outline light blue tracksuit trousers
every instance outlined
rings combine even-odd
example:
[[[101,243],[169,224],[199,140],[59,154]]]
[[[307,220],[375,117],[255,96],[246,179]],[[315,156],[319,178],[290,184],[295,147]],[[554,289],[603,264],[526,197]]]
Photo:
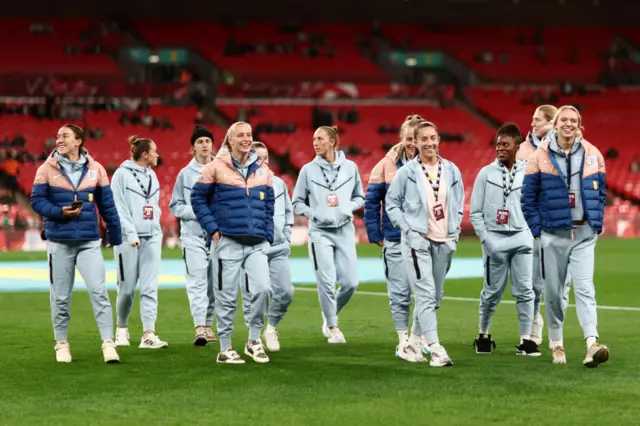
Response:
[[[503,232],[489,231],[482,247],[485,272],[484,283],[480,296],[479,321],[479,330],[486,333],[490,329],[491,321],[499,303],[502,299],[509,277],[511,281],[511,292],[516,300],[516,310],[520,327],[520,335],[531,335],[534,312],[534,293],[532,283],[532,240],[530,231]]]
[[[439,342],[436,312],[444,295],[444,284],[446,275],[449,271],[456,248],[455,241],[437,242],[426,239],[416,232],[411,231],[408,236],[403,233],[401,241],[401,250],[405,266],[415,297],[414,321],[412,327],[412,335],[425,336],[429,345]]]
[[[351,299],[357,290],[358,284],[357,258],[354,226],[351,221],[336,229],[326,229],[310,228],[309,233],[309,239],[308,244],[310,257],[313,265],[317,283],[320,305],[327,322],[328,327],[337,327],[337,315]],[[336,296],[336,282],[341,284]]]
[[[543,231],[540,238],[541,250],[541,269],[544,285],[546,319],[549,330],[549,339],[553,341],[563,340],[563,327],[566,309],[568,305],[568,295],[571,283],[566,279],[569,273],[573,282],[578,320],[583,330],[584,338],[591,337],[599,337],[597,329],[597,308],[593,278],[594,273],[595,251],[597,236],[588,224],[576,227],[572,239],[572,231]]]
[[[291,269],[289,259],[291,250],[288,242],[271,247],[268,254],[269,272],[271,288],[270,289],[270,303],[267,316],[269,326],[277,327],[279,323],[284,317],[293,300],[294,292],[294,288],[291,278]],[[244,282],[242,283],[243,289],[242,295],[243,299],[243,308],[245,319],[245,323],[249,329],[250,307],[251,296],[250,294],[251,284],[247,285],[248,275],[245,274]]]
[[[213,269],[209,249],[204,238],[186,237],[183,240],[183,259],[185,264],[186,280],[186,288],[191,312],[195,326],[206,326],[211,327],[213,323],[215,298],[214,297]]]
[[[47,241],[47,246],[50,280],[50,302],[55,341],[68,340],[68,329],[71,315],[70,311],[72,294],[74,286],[75,272],[77,268],[86,285],[102,340],[114,338],[112,306],[108,296],[105,277],[105,267],[101,249],[101,240],[96,241],[65,243],[58,243],[51,241]]]
[[[157,317],[158,299],[158,278],[160,269],[163,234],[157,234],[151,237],[139,236],[140,247],[134,247],[124,237],[122,244],[114,248],[118,276],[117,299],[116,309],[119,326],[126,326],[131,312],[136,286],[140,285],[140,311],[144,331],[155,331],[155,325]]]
[[[411,287],[404,262],[402,258],[401,247],[401,242],[397,241],[391,241],[384,239],[383,255],[385,275],[387,284],[387,290],[392,317],[397,331],[409,331],[409,326],[410,308],[412,303],[411,292]]]
[[[267,310],[270,285],[268,258],[267,254],[271,245],[267,241],[254,245],[246,245],[226,236],[222,236],[218,244],[212,243],[211,253],[214,284],[215,312],[221,351],[231,348],[232,344],[233,323],[237,308],[238,288],[242,280],[249,284],[251,298],[249,320],[249,340],[258,340]],[[243,271],[247,274],[248,280],[243,280]]]

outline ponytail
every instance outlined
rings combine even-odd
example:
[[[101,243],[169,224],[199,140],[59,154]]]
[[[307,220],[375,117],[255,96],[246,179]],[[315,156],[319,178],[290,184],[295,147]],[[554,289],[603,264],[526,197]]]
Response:
[[[317,129],[321,129],[323,130],[327,133],[329,140],[335,140],[334,151],[336,151],[340,150],[340,148],[339,131],[337,126],[321,126]]]
[[[136,135],[132,135],[128,140],[130,145],[130,152],[132,157],[134,161],[139,161],[143,153],[148,152],[151,148],[151,143],[153,143],[152,139],[144,138],[140,138]]]

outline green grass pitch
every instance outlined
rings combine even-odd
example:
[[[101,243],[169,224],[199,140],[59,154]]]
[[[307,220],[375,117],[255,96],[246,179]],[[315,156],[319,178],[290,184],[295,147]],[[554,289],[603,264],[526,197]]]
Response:
[[[595,282],[598,303],[612,309],[599,310],[600,340],[611,348],[611,361],[591,371],[581,366],[586,350],[573,306],[567,310],[565,337],[568,365],[554,366],[545,343],[540,359],[515,356],[518,333],[514,304],[501,304],[495,317],[492,334],[497,343],[497,352],[489,356],[476,356],[471,344],[477,332],[478,302],[446,299],[438,313],[439,334],[456,366],[444,370],[403,362],[394,357],[396,338],[383,283],[364,284],[339,318],[347,345],[328,345],[322,335],[319,305],[314,288],[299,288],[289,313],[280,326],[281,352],[271,355],[271,364],[259,365],[246,358],[247,364],[238,366],[216,364],[217,343],[200,349],[192,346],[193,331],[185,290],[160,290],[157,333],[171,344],[167,350],[138,350],[137,345],[119,350],[122,364],[108,365],[102,362],[99,337],[86,292],[74,293],[70,334],[73,364],[56,364],[47,293],[0,293],[0,424],[5,425],[248,425],[538,425],[639,425],[640,417],[640,311],[617,309],[621,307],[640,307],[640,240],[602,240],[597,245]],[[477,299],[482,283],[480,279],[446,281],[445,296]],[[480,244],[474,239],[461,241],[457,256],[478,257]],[[2,253],[0,260],[45,260],[44,253]],[[247,336],[240,312],[236,319],[235,348],[240,352]],[[133,343],[140,338],[141,327],[136,300],[130,326]],[[359,246],[359,256],[380,257],[379,247]],[[306,247],[294,248],[294,255],[306,256]],[[179,251],[166,250],[165,257],[179,256]]]

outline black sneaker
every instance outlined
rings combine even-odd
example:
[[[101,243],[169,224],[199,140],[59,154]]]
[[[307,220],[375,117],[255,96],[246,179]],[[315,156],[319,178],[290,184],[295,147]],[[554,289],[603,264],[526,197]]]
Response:
[[[490,354],[496,347],[495,342],[491,338],[491,334],[487,335],[479,334],[477,339],[474,340],[474,345],[476,349],[476,354]]]
[[[538,345],[534,341],[530,340],[524,339],[520,345],[516,346],[517,350],[516,353],[517,355],[530,356],[537,357],[542,355],[538,348]]]

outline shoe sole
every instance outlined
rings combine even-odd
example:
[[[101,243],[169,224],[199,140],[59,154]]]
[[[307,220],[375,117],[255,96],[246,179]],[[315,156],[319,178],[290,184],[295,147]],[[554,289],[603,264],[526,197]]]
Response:
[[[105,363],[110,364],[116,364],[120,362],[120,360],[118,359],[112,359],[108,360],[105,360]]]
[[[116,347],[128,347],[130,346],[130,342],[124,343],[119,343],[117,342],[115,343]]]
[[[589,368],[595,368],[600,364],[607,362],[609,358],[609,351],[607,347],[605,346],[598,350],[593,356],[593,357],[592,361],[585,363],[584,365]]]
[[[269,363],[270,359],[269,358],[263,359],[259,358],[255,358],[245,347],[244,354],[250,357],[257,363],[264,364]]]
[[[474,352],[479,355],[490,355],[492,352],[491,351],[487,352],[481,352],[477,350]]]
[[[430,363],[430,366],[436,368],[448,367],[452,367],[453,366],[453,362],[451,361],[445,364],[441,364],[443,365],[437,364],[435,365]]]
[[[218,363],[236,365],[245,364],[245,360],[231,361],[221,361],[218,359],[216,359],[217,364]]]
[[[194,339],[193,344],[194,346],[201,347],[206,346],[208,343],[208,339],[207,341],[206,337],[199,336]]]
[[[346,340],[342,340],[344,341],[328,341],[329,344],[346,344]]]
[[[519,356],[539,357],[542,356],[542,354],[541,352],[529,353],[520,352],[516,352],[516,355]]]
[[[151,346],[141,345],[138,347],[141,349],[163,349],[168,348],[169,345],[167,343],[166,345],[155,347]]]

